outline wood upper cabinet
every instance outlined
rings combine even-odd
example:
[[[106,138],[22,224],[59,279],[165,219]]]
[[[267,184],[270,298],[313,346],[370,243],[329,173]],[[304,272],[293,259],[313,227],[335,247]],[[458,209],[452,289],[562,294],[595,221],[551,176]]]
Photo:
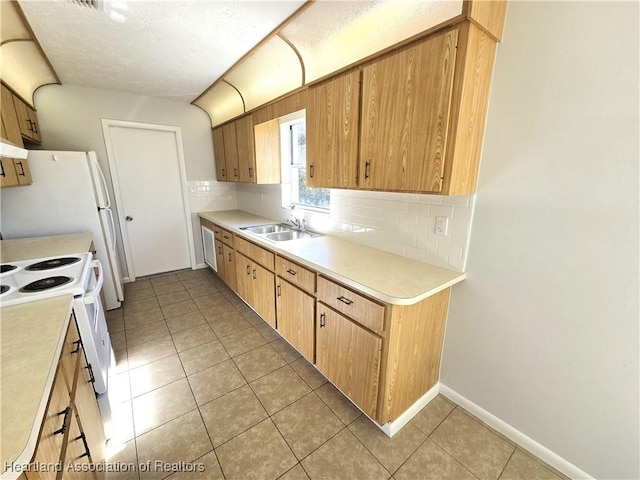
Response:
[[[221,182],[224,181],[228,181],[227,177],[227,173],[225,161],[225,154],[223,130],[219,127],[212,130],[214,153],[214,157],[216,172],[217,181]]]
[[[237,148],[239,175],[239,181],[245,183],[257,183],[254,137],[253,120],[252,115],[246,115],[235,121],[236,127]]]
[[[13,100],[14,96],[12,92],[2,83],[0,95],[1,103],[1,112],[0,117],[2,125],[2,137],[14,144],[22,147],[23,145],[22,135],[17,114],[15,105]]]
[[[18,120],[19,127],[23,138],[27,139],[38,144],[42,143],[42,139],[36,113],[34,109],[21,100],[21,99],[14,95],[13,100]]]
[[[318,302],[316,324],[316,366],[322,373],[368,415],[372,418],[376,418],[380,372],[382,339],[340,314]]]
[[[360,107],[359,103],[360,83],[360,71],[357,70],[322,83],[309,89],[308,97],[306,126],[307,130],[307,185],[315,187],[356,188],[358,176],[358,132]]]
[[[278,277],[276,281],[276,297],[277,331],[286,339],[310,362],[314,364],[315,342],[315,298],[292,285],[288,282]]]
[[[14,159],[6,157],[0,157],[0,187],[9,187],[31,185],[32,181],[28,160],[24,159]]]
[[[227,181],[239,181],[239,166],[237,141],[236,122],[232,122],[224,125],[222,128],[224,143],[224,154],[226,169]]]
[[[454,29],[434,36],[419,44],[401,51],[365,67],[363,71],[363,99],[360,168],[360,186],[366,189],[441,192],[450,113],[458,31]]]
[[[255,152],[257,183],[269,184],[280,183],[281,179],[280,135],[279,121],[277,118],[272,120],[258,124],[254,126]]]

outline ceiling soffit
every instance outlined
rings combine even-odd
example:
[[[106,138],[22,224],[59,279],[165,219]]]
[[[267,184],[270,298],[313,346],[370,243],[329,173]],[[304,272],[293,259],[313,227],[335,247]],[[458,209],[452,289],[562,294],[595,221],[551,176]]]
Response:
[[[378,0],[365,2],[347,1],[323,1],[307,2],[252,51],[241,59],[207,90],[192,102],[209,113],[213,126],[223,123],[252,109],[381,51],[391,46],[413,37],[463,13],[463,0]],[[223,100],[223,91],[242,98],[243,102]],[[233,103],[237,109],[226,108]],[[223,102],[225,106],[218,106],[216,102]]]

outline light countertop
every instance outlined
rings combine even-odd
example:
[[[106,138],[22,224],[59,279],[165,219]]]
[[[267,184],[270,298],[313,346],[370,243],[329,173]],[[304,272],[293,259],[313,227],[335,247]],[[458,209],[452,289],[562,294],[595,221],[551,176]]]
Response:
[[[404,257],[327,235],[320,237],[282,242],[272,242],[251,233],[240,230],[241,227],[282,222],[258,216],[239,210],[200,212],[199,216],[232,231],[238,235],[319,272],[330,276],[343,283],[366,293],[379,300],[391,304],[404,305],[414,304],[463,280],[466,274]]]
[[[29,463],[33,455],[62,349],[72,309],[72,295],[62,295],[54,298],[4,308],[0,309],[0,357],[2,374],[0,382],[1,394],[1,414],[2,422],[0,430],[1,445],[0,458],[3,473],[2,479],[17,478],[20,474],[6,469],[7,465],[13,462],[20,465]]]
[[[88,252],[92,242],[92,232],[75,233],[49,236],[33,237],[10,239],[0,241],[0,263],[64,255],[68,255]]]

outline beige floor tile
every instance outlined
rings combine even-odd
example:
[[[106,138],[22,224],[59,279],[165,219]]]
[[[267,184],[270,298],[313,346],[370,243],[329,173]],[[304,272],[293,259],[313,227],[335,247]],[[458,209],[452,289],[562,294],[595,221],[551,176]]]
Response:
[[[267,344],[267,342],[262,335],[258,334],[260,333],[252,327],[227,336],[220,337],[220,340],[231,357],[235,357],[242,354],[250,351],[260,346]]]
[[[124,317],[121,313],[120,315],[111,317],[106,319],[107,323],[108,331],[111,333],[121,332],[125,330],[124,323]]]
[[[228,360],[230,358],[227,352],[218,339],[213,341],[179,353],[182,364],[187,375],[190,375],[204,369]]]
[[[105,318],[108,320],[112,319],[121,318],[123,317],[123,308],[115,308],[117,309],[113,309],[105,311]]]
[[[124,283],[124,291],[125,295],[130,294],[137,291],[146,289],[151,288],[151,282],[146,279],[138,279],[134,282]]]
[[[189,313],[194,312],[198,312],[198,308],[196,304],[191,299],[161,307],[162,312],[166,319],[173,317],[182,316]]]
[[[269,418],[260,423],[216,449],[224,475],[227,480],[263,479],[276,478],[286,472],[297,463],[295,457]]]
[[[153,289],[156,295],[157,296],[161,296],[168,295],[176,293],[182,293],[187,292],[181,282],[175,282],[171,283],[154,286]]]
[[[331,383],[327,383],[315,391],[318,395],[341,420],[346,426],[362,415],[361,411],[353,405],[354,404],[336,388]]]
[[[212,305],[204,307],[200,307],[203,314],[207,319],[208,321],[213,322],[220,320],[223,320],[228,317],[236,315],[240,316],[240,314],[232,304],[228,300],[224,299],[220,303],[216,305]]]
[[[118,349],[114,349],[114,364],[109,370],[109,376],[127,372],[129,367],[128,360],[126,345],[126,340],[125,343],[125,347]]]
[[[160,307],[155,296],[135,301],[127,300],[123,303],[123,308],[125,319],[127,315],[150,310],[148,309]]]
[[[189,376],[188,379],[192,389],[198,405],[201,405],[215,399],[240,387],[246,383],[245,379],[232,361],[230,360],[213,366]]]
[[[305,459],[301,463],[307,473],[312,480],[321,479],[365,479],[369,480],[378,479],[386,480],[391,476],[388,472],[348,429],[343,430],[315,451]]]
[[[197,469],[197,471],[190,472],[177,472],[168,477],[171,480],[224,480],[222,472],[220,468],[216,453],[212,451],[197,459],[192,463]]]
[[[290,363],[302,357],[300,353],[287,342],[284,339],[280,338],[270,343],[275,350],[279,352],[282,357],[289,363]]]
[[[128,355],[129,368],[136,368],[148,363],[176,354],[176,349],[172,340],[171,336],[168,335],[163,337],[129,348]]]
[[[131,440],[125,443],[118,442],[114,443],[110,442],[107,448],[106,462],[108,470],[105,475],[105,480],[135,480],[139,479],[137,453],[135,440]]]
[[[177,353],[176,354],[151,362],[137,368],[131,369],[129,373],[130,377],[132,398],[134,398],[185,377],[185,373]]]
[[[163,320],[160,321],[136,327],[126,331],[126,339],[127,347],[129,348],[169,335],[169,331],[166,322]]]
[[[520,448],[516,448],[515,452],[513,453],[500,477],[500,480],[561,480],[562,477],[553,472],[550,468]]]
[[[167,324],[172,334],[198,326],[206,324],[206,320],[202,314],[198,311],[191,311],[193,312],[186,313],[172,317],[167,319]]]
[[[204,277],[203,269],[201,270],[187,270],[176,273],[176,274],[181,281],[185,281],[193,279],[204,279]]]
[[[329,381],[310,363],[302,356],[300,359],[293,361],[290,365],[303,379],[310,387],[311,389],[315,390]]]
[[[272,419],[298,459],[301,460],[345,427],[343,423],[331,411],[316,394],[312,392],[275,414]]]
[[[193,279],[181,280],[182,285],[187,289],[199,288],[201,286],[208,285],[214,287],[211,282],[210,279],[203,276],[203,278],[199,279],[195,278]]]
[[[179,282],[179,277],[175,274],[165,274],[151,277],[150,276],[149,280],[151,284],[154,288],[158,286],[173,283]]]
[[[285,366],[251,383],[250,385],[269,414],[271,415],[294,402],[311,391],[307,385],[289,366]]]
[[[159,306],[151,307],[145,310],[139,311],[132,313],[125,313],[124,320],[125,330],[129,330],[134,328],[165,320],[164,317]]]
[[[113,402],[111,403],[112,415],[112,436],[110,442],[119,443],[124,443],[134,438],[135,434],[133,418],[132,401],[126,401],[121,403]]]
[[[182,302],[191,299],[191,298],[187,291],[183,289],[184,290],[175,291],[165,294],[157,295],[157,299],[160,306],[162,307],[176,303]]]
[[[126,350],[127,345],[126,341],[125,332],[116,332],[115,333],[111,332],[109,333],[112,347],[114,351]]]
[[[426,440],[400,469],[394,475],[395,480],[413,480],[417,479],[434,480],[477,480],[474,475],[438,446],[430,440]]]
[[[454,404],[441,395],[437,395],[434,399],[425,406],[410,422],[427,435],[430,435],[441,422],[452,412],[456,405]]]
[[[279,478],[278,480],[309,480],[308,476],[300,464],[299,463]]]
[[[394,473],[426,439],[426,435],[413,425],[407,424],[391,438],[389,437],[378,427],[370,420],[366,416],[362,415],[348,426],[349,429],[365,446],[390,473]]]
[[[129,292],[125,288],[125,303],[130,303],[149,298],[155,297],[155,292],[152,287],[150,283],[145,286],[141,287]]]
[[[220,338],[234,334],[248,329],[249,328],[253,328],[246,320],[236,313],[237,314],[230,314],[225,317],[219,318],[215,320],[206,319],[216,335]]]
[[[248,306],[245,304],[236,308],[242,316],[250,323],[255,326],[260,325],[265,325],[268,327],[270,327],[259,315]]]
[[[215,287],[206,280],[202,280],[199,286],[195,286],[187,289],[189,295],[193,299],[214,294],[215,294],[219,291]]]
[[[217,339],[217,337],[207,322],[203,324],[186,330],[184,330],[171,334],[174,344],[178,352],[184,351],[202,344],[210,342]]]
[[[270,345],[266,344],[251,351],[233,358],[236,364],[248,382],[251,382],[279,368],[283,367],[287,363]]]
[[[265,419],[268,415],[255,395],[248,385],[246,385],[199,407],[214,447],[217,447]]]
[[[137,436],[169,421],[196,408],[196,404],[189,385],[186,379],[182,379],[175,382],[157,389],[133,399],[132,403],[133,407],[133,415],[135,430]]]
[[[208,452],[212,451],[212,446],[198,410],[194,410],[175,419],[155,429],[136,438],[139,461],[143,463],[150,461],[153,467],[158,462],[169,464],[183,462],[194,462]],[[161,479],[171,474],[171,465],[160,468],[153,468],[148,472],[141,472],[141,479]]]
[[[217,306],[226,301],[225,297],[220,293],[212,285],[206,288],[211,288],[211,292],[205,295],[198,295],[192,299],[200,309],[204,309],[210,307]],[[204,287],[198,287],[199,290]],[[191,289],[188,290],[191,291]]]
[[[502,471],[514,450],[514,446],[507,442],[495,433],[458,408],[456,408],[440,425],[431,435],[430,439],[477,476],[484,479],[497,479]]]
[[[129,371],[124,372],[116,375],[109,374],[108,385],[108,395],[112,403],[121,403],[131,399],[132,399],[129,378]]]
[[[265,322],[261,320],[261,324],[254,324],[249,320],[248,321],[254,325],[254,327],[268,342],[272,342],[281,338],[277,331],[270,326],[270,325]],[[246,319],[245,315],[242,317]]]

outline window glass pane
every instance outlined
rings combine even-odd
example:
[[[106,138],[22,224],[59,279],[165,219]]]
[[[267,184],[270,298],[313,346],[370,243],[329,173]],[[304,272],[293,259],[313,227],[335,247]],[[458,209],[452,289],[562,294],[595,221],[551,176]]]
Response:
[[[322,188],[311,188],[306,186],[306,168],[298,168],[298,183],[297,185],[298,203],[323,208],[329,208],[330,204],[330,190]]]

